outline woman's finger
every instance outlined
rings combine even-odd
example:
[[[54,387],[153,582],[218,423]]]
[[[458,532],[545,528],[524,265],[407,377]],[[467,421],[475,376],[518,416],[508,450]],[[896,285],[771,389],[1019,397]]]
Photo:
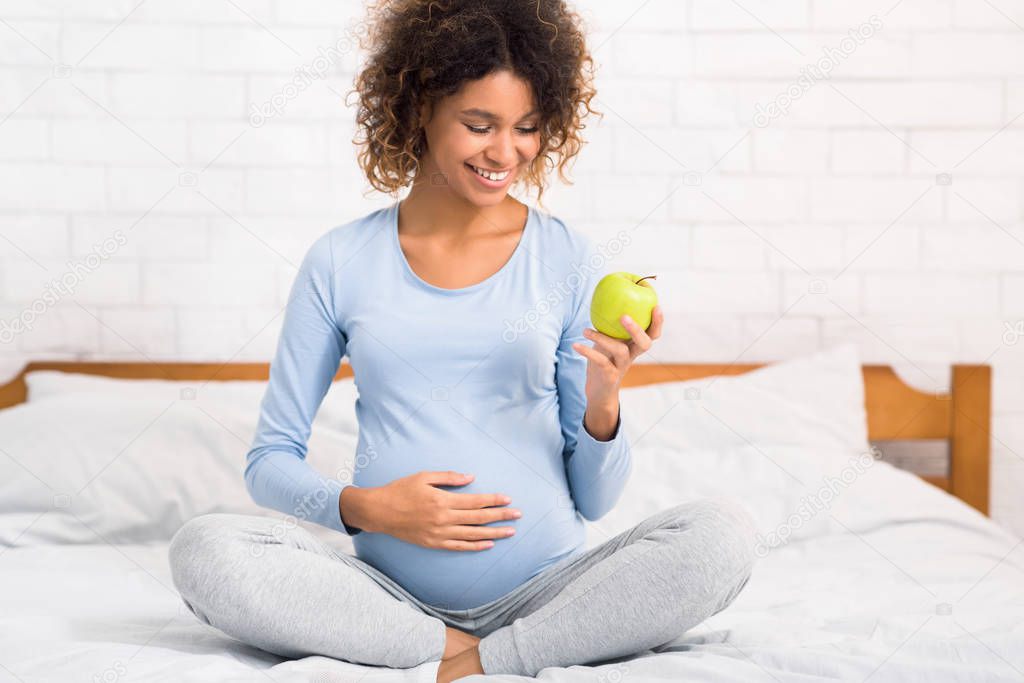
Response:
[[[459,551],[480,551],[488,549],[494,546],[494,541],[490,540],[478,541],[445,540],[435,547],[448,550]]]
[[[577,352],[597,364],[608,369],[614,369],[615,365],[608,356],[601,352],[581,343],[574,343],[572,346]]]
[[[646,332],[650,339],[657,339],[661,336],[664,319],[664,314],[660,304],[654,307],[652,314],[652,321]]]
[[[506,538],[515,535],[515,528],[510,526],[463,525],[452,525],[443,528],[442,532],[445,538],[453,540],[473,541],[482,540]]]
[[[642,353],[651,347],[651,340],[647,333],[628,315],[623,315],[621,321],[623,325],[630,334],[633,341]]]
[[[603,353],[618,366],[625,362],[630,355],[629,350],[623,341],[609,336],[592,329],[585,328],[583,335],[594,342],[596,348]]]

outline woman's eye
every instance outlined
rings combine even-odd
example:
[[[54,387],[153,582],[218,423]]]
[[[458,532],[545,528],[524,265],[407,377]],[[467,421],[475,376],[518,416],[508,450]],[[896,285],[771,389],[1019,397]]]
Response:
[[[465,124],[468,129],[473,133],[478,134],[487,134],[489,131],[489,127],[476,127]],[[538,128],[536,126],[531,128],[517,128],[518,131],[524,134],[531,134],[537,132]]]

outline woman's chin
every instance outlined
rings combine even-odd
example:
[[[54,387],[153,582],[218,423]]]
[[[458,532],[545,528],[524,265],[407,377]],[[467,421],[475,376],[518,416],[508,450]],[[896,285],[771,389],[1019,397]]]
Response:
[[[488,192],[471,191],[462,195],[466,201],[481,208],[497,206],[505,202],[507,197],[507,191],[497,192]]]

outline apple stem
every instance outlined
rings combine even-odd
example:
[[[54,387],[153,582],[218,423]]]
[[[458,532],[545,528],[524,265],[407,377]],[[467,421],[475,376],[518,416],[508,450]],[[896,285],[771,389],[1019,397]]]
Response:
[[[646,279],[656,279],[657,275],[653,275],[651,276],[646,276],[637,280],[635,284],[639,284],[641,282]]]

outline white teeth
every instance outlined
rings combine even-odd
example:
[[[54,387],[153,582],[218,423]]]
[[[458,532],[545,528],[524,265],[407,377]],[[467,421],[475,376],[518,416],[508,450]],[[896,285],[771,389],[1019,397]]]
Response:
[[[471,168],[478,174],[493,181],[499,181],[505,179],[508,175],[510,171],[506,171],[499,173],[494,173],[480,169],[477,167],[470,165]]]

